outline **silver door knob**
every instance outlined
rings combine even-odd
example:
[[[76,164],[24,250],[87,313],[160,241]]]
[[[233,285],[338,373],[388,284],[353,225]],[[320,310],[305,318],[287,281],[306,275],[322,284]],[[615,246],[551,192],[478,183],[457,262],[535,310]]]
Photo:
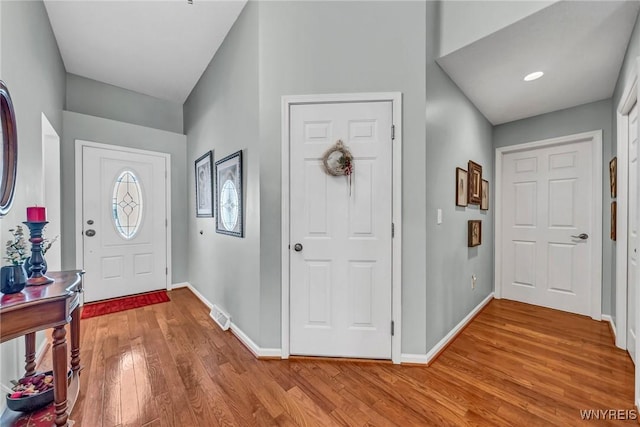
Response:
[[[85,231],[85,235],[88,237],[92,237],[95,236],[96,232],[96,231],[92,229],[89,229]]]
[[[294,250],[297,252],[299,252],[303,250],[303,245],[299,243],[296,243],[294,246]]]
[[[572,239],[573,238],[584,240],[587,240],[589,237],[589,235],[585,233],[582,233],[578,235],[571,235]]]

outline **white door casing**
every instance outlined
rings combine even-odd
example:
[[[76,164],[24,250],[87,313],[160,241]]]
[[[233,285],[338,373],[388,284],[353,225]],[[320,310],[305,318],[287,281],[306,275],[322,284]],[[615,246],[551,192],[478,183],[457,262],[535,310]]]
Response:
[[[285,359],[290,354],[391,359],[398,364],[400,360],[399,308],[399,270],[399,223],[396,219],[399,214],[399,182],[395,180],[399,174],[399,130],[396,128],[396,140],[392,142],[392,126],[399,117],[400,94],[355,94],[290,97],[283,97],[283,245],[283,332],[282,355]],[[339,139],[343,140],[354,156],[354,172],[350,195],[346,177],[329,177],[321,168],[321,159],[326,149]],[[391,336],[391,320],[395,321],[395,335]],[[392,222],[395,222],[395,240],[391,235]],[[293,249],[297,242],[304,248],[298,252]]]
[[[86,271],[84,301],[88,302],[168,288],[169,283],[168,216],[168,173],[169,155],[162,153],[145,152],[141,150],[123,149],[119,147],[79,142],[77,151],[81,165],[81,210],[79,218],[82,235],[81,248],[83,267]],[[141,197],[142,206],[138,230],[133,235],[125,237],[118,228],[114,219],[114,191],[118,178],[130,172],[138,183],[122,184],[127,187],[124,203],[135,197],[137,191]],[[95,230],[95,235],[91,236],[89,230]]]
[[[50,239],[58,238],[56,242],[49,248],[46,254],[47,268],[51,271],[58,271],[62,269],[62,252],[61,227],[62,220],[61,213],[61,175],[60,138],[55,130],[43,113],[41,118],[42,124],[42,192],[43,190],[42,200],[47,209],[47,216],[49,223],[46,227],[44,233],[45,238]]]
[[[636,313],[636,298],[638,274],[638,248],[639,243],[638,234],[639,212],[638,205],[640,186],[638,182],[638,128],[637,103],[628,114],[628,223],[627,254],[628,258],[627,267],[627,341],[626,346],[631,358],[635,364],[636,358],[636,322],[634,321]]]
[[[601,306],[602,176],[601,131],[598,131],[496,149],[496,296],[587,315],[599,320],[601,316]],[[574,238],[583,233],[588,234],[588,239]]]

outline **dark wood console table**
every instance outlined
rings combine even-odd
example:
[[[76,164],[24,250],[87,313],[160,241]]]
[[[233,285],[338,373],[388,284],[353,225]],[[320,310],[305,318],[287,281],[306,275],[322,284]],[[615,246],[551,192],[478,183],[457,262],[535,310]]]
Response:
[[[54,400],[56,417],[55,426],[67,426],[68,417],[79,391],[80,349],[80,294],[82,290],[82,270],[58,272],[47,272],[47,276],[55,280],[53,284],[26,287],[21,293],[0,295],[0,315],[2,326],[0,333],[0,343],[25,335],[26,357],[25,371],[27,376],[35,372],[35,332],[41,330],[54,328],[53,335],[52,353],[54,377]],[[71,348],[71,364],[72,376],[70,385],[67,380],[67,346],[65,325],[70,322]],[[68,387],[75,391],[68,402]]]

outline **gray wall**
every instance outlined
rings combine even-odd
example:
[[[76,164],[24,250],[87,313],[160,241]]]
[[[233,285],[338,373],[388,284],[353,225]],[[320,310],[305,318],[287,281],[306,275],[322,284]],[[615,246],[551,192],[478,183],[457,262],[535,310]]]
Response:
[[[257,342],[259,337],[260,265],[259,257],[260,239],[258,94],[258,3],[249,2],[241,14],[210,64],[185,103],[185,130],[187,135],[188,205],[185,220],[188,224],[188,238],[189,282],[210,301],[217,304],[231,314],[233,322]],[[193,165],[195,160],[209,150],[214,150],[214,161],[243,149],[245,204],[245,238],[239,238],[216,233],[214,218],[196,218]]]
[[[184,135],[116,121],[67,111],[63,111],[63,137],[61,141],[62,197],[62,240],[63,250],[62,255],[63,269],[75,268],[75,183],[75,140],[79,139],[107,144],[122,146],[171,154],[171,179],[172,249],[172,283],[179,283],[187,281],[187,224],[185,220],[188,214],[187,200],[186,139]]]
[[[1,14],[1,32],[0,37],[2,60],[0,78],[6,82],[12,97],[17,118],[18,154],[17,184],[13,207],[9,214],[0,221],[0,232],[2,243],[8,239],[8,229],[25,220],[26,212],[25,208],[36,203],[42,204],[42,171],[39,166],[42,162],[42,144],[41,115],[44,113],[58,133],[62,135],[62,111],[64,107],[65,81],[65,70],[48,18],[44,5],[39,1],[35,2],[0,2]],[[23,340],[14,340],[0,345],[0,381],[6,385],[9,379],[18,377],[18,368],[23,362]],[[38,344],[42,340],[39,333]]]
[[[438,2],[427,2],[426,99],[426,251],[423,261],[426,266],[426,307],[423,314],[426,318],[426,350],[430,349],[439,341],[475,307],[492,292],[494,283],[493,272],[493,233],[494,209],[491,189],[495,188],[493,179],[494,161],[492,142],[492,126],[435,62],[439,39]],[[489,181],[490,193],[490,210],[481,212],[478,206],[455,207],[455,171],[457,166],[467,170],[468,159],[483,166],[483,178]],[[468,220],[482,219],[482,245],[472,248],[467,247]],[[443,209],[443,223],[437,226],[436,219],[437,209]],[[475,290],[471,288],[472,274],[478,278]]]
[[[613,157],[617,155],[617,109],[622,97],[623,92],[630,81],[633,70],[637,67],[637,59],[640,55],[640,18],[637,20],[628,45],[626,53],[618,78],[612,98],[612,142],[609,157]],[[615,243],[612,249],[612,264],[611,281],[612,285],[611,300],[611,310],[614,323],[616,319],[615,305],[616,295],[616,273],[615,269],[616,257],[616,248]]]
[[[66,109],[70,111],[163,130],[178,133],[183,133],[183,108],[182,104],[145,95],[115,86],[72,74],[67,74],[66,79],[67,88],[66,95]]]
[[[603,227],[602,233],[603,251],[602,280],[602,314],[612,314],[615,308],[614,287],[615,268],[613,252],[614,244],[609,237],[610,223],[610,199],[608,164],[612,156],[612,144],[613,140],[611,111],[613,107],[611,99],[600,101],[554,112],[497,126],[494,129],[494,144],[496,148],[522,143],[602,129],[603,133],[603,215],[602,219]]]
[[[281,274],[281,96],[287,95],[322,93],[399,91],[403,93],[403,227],[403,353],[425,352],[425,280],[425,131],[424,120],[425,96],[425,2],[261,2],[259,31],[260,149],[260,270],[261,274],[260,329],[259,344],[265,347],[280,347]]]

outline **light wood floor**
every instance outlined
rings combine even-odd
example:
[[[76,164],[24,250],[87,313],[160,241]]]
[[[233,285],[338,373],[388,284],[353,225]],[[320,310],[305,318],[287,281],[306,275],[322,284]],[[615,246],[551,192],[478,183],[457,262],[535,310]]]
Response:
[[[633,409],[633,365],[626,353],[616,348],[607,324],[584,317],[503,300],[493,300],[439,358],[430,367],[320,360],[256,360],[230,332],[222,332],[209,318],[207,309],[187,288],[170,292],[171,302],[82,321],[82,356],[81,395],[71,415],[76,427],[147,426],[312,426],[348,425],[413,426],[443,425],[520,426],[580,425],[580,409]],[[610,425],[598,420],[584,425]]]

